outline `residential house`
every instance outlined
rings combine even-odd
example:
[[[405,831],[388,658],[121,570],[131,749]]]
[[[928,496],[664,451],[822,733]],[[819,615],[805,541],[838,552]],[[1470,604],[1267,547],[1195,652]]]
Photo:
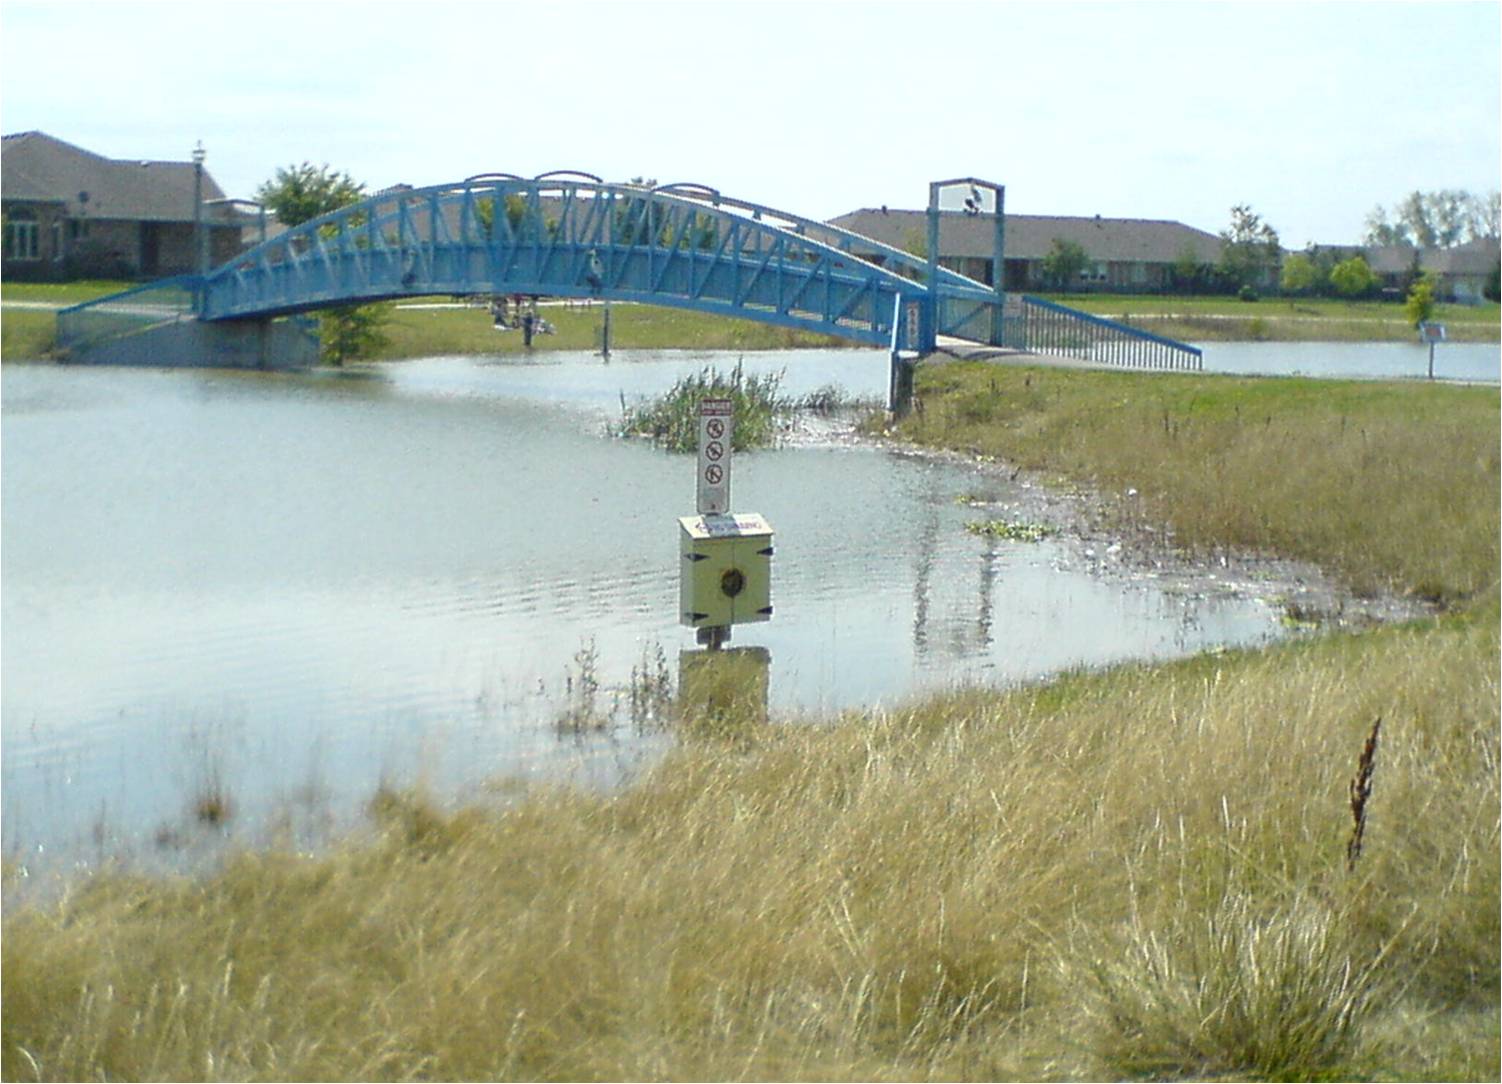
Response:
[[[1043,263],[1057,240],[1081,246],[1090,261],[1070,288],[1095,291],[1151,293],[1173,288],[1176,269],[1219,264],[1222,240],[1216,235],[1174,221],[1112,218],[1007,214],[1005,221],[1005,288],[1009,291],[1055,289],[1043,271]],[[993,228],[991,218],[942,210],[939,235],[940,260],[943,265],[984,283],[993,283]],[[831,224],[898,248],[920,251],[926,246],[927,228],[926,211],[866,208],[832,219]]]
[[[109,159],[38,131],[4,135],[0,148],[0,196],[5,222],[0,275],[8,279],[56,280],[77,277],[121,277],[151,279],[195,270],[195,216],[199,219],[206,262],[212,267],[235,256],[242,250],[242,232],[251,218],[235,208],[206,169],[192,162]]]
[[[1448,248],[1419,248],[1409,245],[1373,246],[1364,250],[1368,263],[1381,282],[1384,290],[1398,292],[1404,291],[1417,272],[1425,272],[1435,281],[1437,296],[1442,300],[1468,304],[1481,303],[1487,279],[1497,271],[1502,252],[1498,237],[1479,239]]]

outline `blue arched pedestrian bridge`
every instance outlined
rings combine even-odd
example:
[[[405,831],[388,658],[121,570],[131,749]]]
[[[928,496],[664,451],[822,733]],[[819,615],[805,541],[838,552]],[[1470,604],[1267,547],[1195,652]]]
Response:
[[[388,190],[288,230],[203,275],[181,276],[63,310],[58,319],[58,347],[77,360],[145,359],[172,365],[174,350],[240,359],[207,363],[277,365],[269,324],[281,318],[331,307],[418,296],[469,295],[582,298],[672,306],[822,333],[892,350],[893,358],[931,354],[943,339],[1147,367],[1199,368],[1199,350],[1027,296],[1012,297],[928,260],[833,226],[725,195],[701,184],[643,185],[608,183],[586,173],[560,172],[527,179],[508,174],[480,174],[454,184]]]

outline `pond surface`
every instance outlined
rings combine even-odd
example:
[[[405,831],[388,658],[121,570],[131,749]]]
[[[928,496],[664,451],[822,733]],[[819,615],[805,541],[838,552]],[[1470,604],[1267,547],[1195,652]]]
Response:
[[[1427,380],[1429,373],[1429,346],[1413,343],[1266,343],[1216,342],[1199,345],[1204,352],[1204,371],[1245,375],[1298,375],[1330,378]],[[1441,343],[1434,349],[1434,378],[1440,380],[1498,384],[1502,377],[1502,349],[1495,343]]]
[[[602,706],[623,700],[634,670],[661,656],[674,674],[694,635],[677,624],[677,517],[694,511],[694,460],[607,435],[622,399],[657,392],[708,363],[730,368],[736,355],[620,353],[609,365],[590,355],[541,355],[538,360],[441,359],[303,375],[6,365],[3,371],[3,751],[3,846],[6,860],[36,876],[122,857],[148,865],[181,865],[228,839],[256,844],[277,830],[305,843],[353,820],[383,781],[459,798],[500,777],[548,778],[611,786],[648,761],[671,739],[623,725],[579,736],[557,730],[586,662],[595,669]],[[1012,543],[967,532],[966,522],[1007,517],[1020,485],[964,466],[895,453],[818,431],[734,461],[733,508],[763,514],[775,530],[772,622],[736,628],[733,644],[768,648],[773,715],[818,714],[966,682],[1014,683],[1071,668],[1261,642],[1281,634],[1280,606],[1250,590],[1186,591],[1129,572],[1069,537]],[[785,371],[784,391],[794,395],[830,383],[879,400],[888,377],[880,351],[797,351],[745,357],[748,372]],[[206,829],[199,806],[208,793],[225,797],[229,823]]]

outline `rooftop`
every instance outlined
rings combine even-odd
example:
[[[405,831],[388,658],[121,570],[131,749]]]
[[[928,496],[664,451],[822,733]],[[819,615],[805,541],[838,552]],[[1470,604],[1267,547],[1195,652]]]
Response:
[[[61,203],[70,217],[156,221],[188,221],[192,220],[196,170],[192,161],[112,160],[36,130],[4,135],[0,145],[0,187],[6,199]],[[202,200],[222,199],[225,195],[206,168],[202,175]]]

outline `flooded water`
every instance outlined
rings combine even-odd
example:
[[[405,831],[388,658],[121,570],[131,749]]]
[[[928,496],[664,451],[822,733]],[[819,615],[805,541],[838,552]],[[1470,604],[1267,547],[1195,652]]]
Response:
[[[1415,343],[1266,343],[1218,342],[1202,344],[1204,371],[1230,374],[1287,376],[1296,375],[1327,378],[1401,380],[1405,379],[1426,380],[1429,375],[1429,347]],[[1502,379],[1502,349],[1495,343],[1446,343],[1434,346],[1434,379],[1439,380],[1498,384]]]
[[[353,818],[381,783],[421,784],[458,798],[499,777],[556,778],[612,786],[670,741],[623,726],[582,736],[558,733],[583,661],[595,668],[602,705],[624,696],[634,669],[661,656],[673,673],[694,635],[677,625],[678,517],[694,511],[693,460],[607,435],[622,399],[657,392],[709,362],[728,369],[735,355],[545,355],[539,360],[435,359],[335,373],[288,375],[7,365],[3,371],[3,849],[7,860],[37,874],[122,856],[145,863],[180,862],[200,837],[257,843],[278,827],[304,841]],[[1185,593],[1127,573],[1075,541],[1007,542],[966,531],[973,520],[1003,517],[1017,485],[963,468],[815,435],[734,460],[733,508],[762,514],[775,529],[774,620],[737,629],[733,643],[769,649],[771,711],[783,717],[900,700],[920,691],[966,682],[1011,683],[1071,668],[1265,641],[1281,631],[1279,606],[1246,593]],[[879,400],[888,380],[882,352],[806,351],[746,357],[748,371],[785,371],[784,391],[796,394],[830,383]],[[210,833],[199,824],[203,795],[223,795],[232,815]]]

